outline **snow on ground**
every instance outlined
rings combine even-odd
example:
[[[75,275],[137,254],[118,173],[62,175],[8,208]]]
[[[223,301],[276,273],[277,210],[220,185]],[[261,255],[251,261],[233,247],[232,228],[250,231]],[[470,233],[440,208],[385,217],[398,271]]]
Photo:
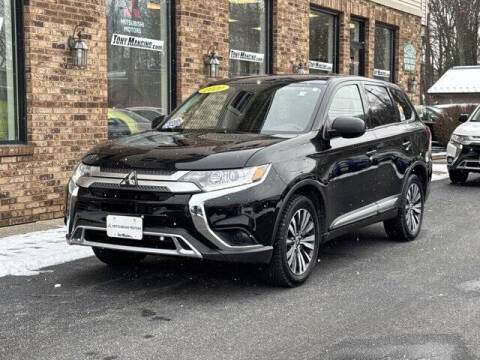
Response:
[[[446,164],[435,164],[434,162],[433,167],[433,174],[432,181],[436,181],[445,179],[449,178],[447,166]]]
[[[51,266],[91,256],[93,255],[92,251],[89,247],[75,246],[70,246],[66,243],[65,236],[66,232],[65,228],[56,228],[51,230],[35,232],[25,234],[6,237],[0,239],[0,277],[9,275],[18,276],[29,276],[41,273],[40,269]]]

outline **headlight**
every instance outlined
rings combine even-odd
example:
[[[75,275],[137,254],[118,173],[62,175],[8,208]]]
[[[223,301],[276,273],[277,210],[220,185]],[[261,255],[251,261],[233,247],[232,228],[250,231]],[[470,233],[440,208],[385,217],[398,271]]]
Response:
[[[463,144],[468,144],[471,140],[472,139],[468,136],[459,135],[453,134],[451,137],[451,141],[452,143]]]
[[[75,185],[81,176],[90,176],[91,174],[91,166],[86,165],[82,163],[81,162],[75,170],[71,178],[71,180]]]
[[[198,185],[202,190],[207,191],[219,190],[222,189],[245,185],[261,181],[267,175],[270,165],[265,165],[261,166],[240,169],[224,170],[202,171],[192,171],[188,173],[181,178],[181,181],[192,182]]]

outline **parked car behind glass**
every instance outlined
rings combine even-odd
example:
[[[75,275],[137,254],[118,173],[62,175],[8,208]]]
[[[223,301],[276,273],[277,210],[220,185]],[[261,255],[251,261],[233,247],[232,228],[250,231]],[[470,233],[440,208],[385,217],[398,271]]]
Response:
[[[420,233],[431,176],[431,138],[429,129],[421,122],[404,92],[391,83],[356,77],[302,76],[273,76],[237,79],[218,83],[198,91],[153,130],[119,139],[92,149],[75,171],[69,184],[66,219],[68,243],[93,247],[96,257],[108,264],[133,264],[152,254],[263,264],[261,275],[281,286],[294,286],[306,281],[316,264],[320,244],[340,235],[381,221],[392,240],[409,241],[416,239]]]

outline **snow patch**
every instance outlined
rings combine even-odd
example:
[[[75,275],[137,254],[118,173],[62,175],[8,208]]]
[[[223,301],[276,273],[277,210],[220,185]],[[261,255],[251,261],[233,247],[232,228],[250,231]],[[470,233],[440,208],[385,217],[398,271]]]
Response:
[[[0,277],[11,275],[14,276],[31,276],[41,273],[40,269],[92,256],[92,251],[89,247],[75,246],[69,246],[66,242],[65,238],[66,232],[65,228],[54,229],[0,238]]]
[[[458,289],[459,289],[465,292],[479,292],[480,294],[480,280],[471,280],[473,281],[468,281],[458,285]]]
[[[447,165],[445,164],[433,164],[433,172],[432,181],[437,181],[447,179],[449,178]]]

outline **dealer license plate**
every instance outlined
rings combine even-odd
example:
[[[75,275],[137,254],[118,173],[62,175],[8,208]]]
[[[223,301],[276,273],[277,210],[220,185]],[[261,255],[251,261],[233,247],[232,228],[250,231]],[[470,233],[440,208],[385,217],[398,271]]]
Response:
[[[107,218],[107,235],[108,237],[128,239],[138,240],[142,240],[143,236],[143,219],[139,217],[118,216],[114,215],[108,215]]]

